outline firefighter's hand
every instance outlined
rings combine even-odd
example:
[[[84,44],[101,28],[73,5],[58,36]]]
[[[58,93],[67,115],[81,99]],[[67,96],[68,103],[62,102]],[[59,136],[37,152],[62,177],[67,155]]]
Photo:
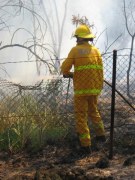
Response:
[[[63,75],[64,78],[73,78],[73,74],[69,74],[67,75]]]

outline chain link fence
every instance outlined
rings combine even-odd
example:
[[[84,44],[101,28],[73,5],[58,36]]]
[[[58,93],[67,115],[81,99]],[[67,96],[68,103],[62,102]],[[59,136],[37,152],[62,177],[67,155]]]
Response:
[[[6,81],[7,80],[0,79],[0,148],[3,149],[18,150],[26,147],[29,148],[42,147],[46,142],[60,141],[73,134],[74,130],[75,123],[74,118],[73,95],[73,84],[72,79],[65,79],[60,76],[52,76],[52,78],[35,85],[36,86],[23,86]],[[122,147],[125,153],[131,146],[134,152],[133,146],[135,148],[135,142],[134,138],[135,134],[135,55],[132,56],[132,60],[131,67],[129,67],[130,57],[129,55],[117,55],[116,80],[115,103],[114,139],[114,147],[118,146],[117,147],[117,152],[119,149],[118,147]],[[109,141],[110,132],[111,114],[112,103],[111,105],[112,95],[112,80],[113,58],[113,54],[112,53],[103,55],[104,69],[104,87],[98,103],[100,112],[103,120],[105,124],[106,133]],[[121,152],[123,150],[120,148]]]

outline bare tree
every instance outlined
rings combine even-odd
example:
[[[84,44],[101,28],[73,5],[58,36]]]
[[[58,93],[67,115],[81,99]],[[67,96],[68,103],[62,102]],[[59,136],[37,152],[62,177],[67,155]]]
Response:
[[[15,47],[19,48],[24,49],[27,54],[27,59],[25,60],[31,61],[29,60],[34,59],[36,63],[38,75],[40,72],[40,66],[41,62],[46,65],[52,73],[52,69],[54,69],[54,65],[53,61],[51,62],[47,62],[46,59],[47,56],[50,57],[53,55],[53,48],[51,48],[49,44],[45,43],[45,37],[47,25],[46,22],[39,12],[40,12],[38,8],[40,8],[39,4],[39,0],[36,1],[36,3],[32,0],[28,2],[29,1],[21,0],[2,0],[0,6],[0,32],[9,36],[8,40],[7,38],[5,43],[2,38],[0,41],[1,41],[0,46],[0,53],[3,53],[4,50],[7,49]],[[20,36],[18,37],[22,37],[22,32],[25,34],[23,42],[15,37],[19,34]],[[22,22],[22,25],[20,22],[19,28],[15,23],[14,19],[16,19]],[[29,25],[25,27],[24,21]],[[13,24],[10,23],[12,22]]]
[[[67,10],[68,0],[65,0],[65,5],[64,5],[65,7],[63,16],[61,24],[60,21],[58,10],[58,7],[55,0],[52,0],[52,4],[54,9],[55,17],[51,18],[48,15],[47,9],[45,4],[43,0],[40,0],[41,6],[43,8],[43,12],[44,12],[48,27],[51,37],[52,42],[52,46],[54,50],[54,54],[56,59],[55,64],[56,71],[59,73],[59,69],[60,63],[59,61],[61,52],[61,47],[63,38],[63,34],[65,22],[67,14]],[[54,21],[56,22],[56,27],[54,27]],[[53,20],[53,18],[54,18],[56,19]],[[50,6],[51,8],[51,5]]]
[[[127,73],[127,94],[130,98],[134,98],[130,95],[130,74],[133,58],[134,41],[135,39],[135,6],[134,2],[130,1],[127,5],[125,0],[123,0],[123,10],[124,14],[125,22],[126,29],[128,33],[131,38],[130,45],[130,50],[129,63]]]

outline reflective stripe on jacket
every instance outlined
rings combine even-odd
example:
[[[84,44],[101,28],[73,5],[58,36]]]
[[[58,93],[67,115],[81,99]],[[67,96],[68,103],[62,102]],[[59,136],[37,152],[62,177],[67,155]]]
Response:
[[[65,75],[71,74],[70,73],[71,68],[72,70],[72,65],[74,68],[74,77],[73,75],[74,91],[76,96],[89,95],[96,95],[100,94],[103,87],[103,68],[102,59],[101,55],[99,51],[96,47],[91,45],[87,42],[83,42],[85,43],[77,45],[71,49],[71,50],[68,55],[68,56],[62,64],[61,67],[61,72]]]

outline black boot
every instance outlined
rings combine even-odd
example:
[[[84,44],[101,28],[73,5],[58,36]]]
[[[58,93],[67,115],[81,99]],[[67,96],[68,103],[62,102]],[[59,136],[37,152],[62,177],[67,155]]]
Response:
[[[96,136],[96,141],[101,142],[105,142],[106,141],[106,137],[104,135],[102,136]]]
[[[91,146],[82,147],[84,146],[80,147],[79,151],[79,155],[84,156],[90,155],[92,153]]]
[[[104,145],[105,145],[106,139],[104,135],[102,136],[96,136],[96,147],[95,147],[98,152],[99,150],[103,149]]]

